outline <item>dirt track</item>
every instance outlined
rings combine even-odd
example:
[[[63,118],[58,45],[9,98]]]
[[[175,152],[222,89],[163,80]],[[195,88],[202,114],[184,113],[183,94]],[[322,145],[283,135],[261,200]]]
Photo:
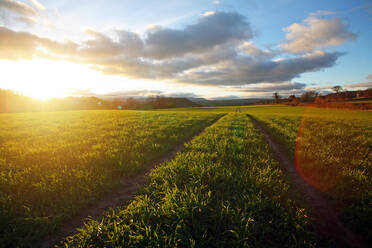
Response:
[[[185,149],[184,144],[190,141],[201,134],[207,127],[211,126],[224,116],[222,115],[217,118],[210,124],[182,143],[178,145],[171,151],[158,160],[147,165],[142,172],[130,178],[123,178],[121,181],[119,186],[112,192],[106,195],[98,201],[94,202],[85,208],[77,215],[68,221],[62,224],[58,230],[53,234],[48,236],[41,242],[40,247],[45,248],[53,247],[58,244],[64,241],[66,237],[73,235],[77,233],[77,229],[83,226],[85,220],[89,217],[96,220],[102,218],[108,210],[118,207],[122,207],[128,204],[134,197],[136,192],[146,183],[147,177],[151,170],[157,165],[173,159],[177,153]]]
[[[350,230],[341,222],[336,206],[337,204],[324,194],[305,181],[297,172],[294,161],[288,157],[278,144],[274,141],[266,130],[252,116],[248,115],[257,129],[262,133],[273,153],[289,176],[294,187],[303,197],[310,208],[310,212],[314,223],[315,230],[324,238],[334,240],[338,247],[367,247],[362,238]]]

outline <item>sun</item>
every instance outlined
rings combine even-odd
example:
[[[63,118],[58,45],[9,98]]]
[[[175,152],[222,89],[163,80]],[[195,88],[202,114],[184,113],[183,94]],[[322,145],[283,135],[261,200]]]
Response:
[[[92,88],[100,89],[100,86],[104,85],[102,78],[102,74],[89,68],[85,65],[79,65],[64,61],[58,61],[36,58],[32,60],[8,61],[0,60],[0,68],[2,68],[2,73],[1,77],[0,88],[10,89],[20,93],[37,99],[44,100],[51,98],[68,96],[70,92],[77,89]]]

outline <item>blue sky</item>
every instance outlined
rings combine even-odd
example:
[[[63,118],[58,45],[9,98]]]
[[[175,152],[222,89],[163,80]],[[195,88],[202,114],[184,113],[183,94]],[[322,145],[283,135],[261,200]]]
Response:
[[[225,0],[215,1],[165,1],[65,0],[0,0],[0,67],[4,69],[0,77],[0,88],[12,89],[39,98],[94,95],[103,96],[137,95],[142,96],[157,94],[169,96],[178,96],[240,98],[269,97],[275,92],[285,95],[302,93],[307,90],[315,90],[325,93],[334,85],[341,85],[349,89],[364,89],[372,86],[372,49],[372,1],[297,1],[293,0],[229,1]]]

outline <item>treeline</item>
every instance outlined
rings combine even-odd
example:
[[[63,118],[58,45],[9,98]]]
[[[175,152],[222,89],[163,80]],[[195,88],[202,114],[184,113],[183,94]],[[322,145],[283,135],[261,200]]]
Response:
[[[0,89],[0,113],[27,112],[53,111],[74,110],[83,110],[116,109],[120,110],[125,109],[138,110],[142,110],[184,107],[188,107],[201,106],[184,98],[174,98],[158,96],[150,97],[143,99],[136,99],[132,98],[124,99],[106,100],[95,97],[75,97],[55,98],[44,101],[37,100],[33,98],[16,93],[10,90],[4,90]]]
[[[339,108],[369,109],[372,109],[372,104],[365,100],[372,100],[372,89],[353,91],[344,91],[338,90],[337,92],[333,93],[323,96],[319,93],[315,91],[309,91],[305,92],[300,96],[291,95],[287,98],[281,98],[276,92],[273,96],[273,102],[294,106],[301,105],[308,105],[324,107]]]

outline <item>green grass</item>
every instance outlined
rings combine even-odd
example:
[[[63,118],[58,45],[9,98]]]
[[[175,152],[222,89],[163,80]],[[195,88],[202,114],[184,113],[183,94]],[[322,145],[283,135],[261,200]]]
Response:
[[[297,158],[297,169],[304,179],[317,188],[324,192],[337,201],[342,209],[345,222],[353,229],[364,236],[372,242],[372,232],[370,228],[372,224],[372,127],[372,112],[363,111],[340,110],[315,108],[291,107],[283,107],[278,113],[276,108],[265,108],[247,111],[265,126],[274,138],[287,150],[289,155]]]
[[[352,101],[348,101],[348,102],[355,103],[368,103],[372,104],[372,99],[358,98],[353,99]]]
[[[249,111],[253,109],[258,109],[258,111],[264,111],[269,107],[270,110],[276,109],[280,110],[288,108],[289,107],[284,107],[280,105],[249,105],[245,106],[231,106],[211,107],[199,107],[185,108],[165,109],[153,110],[157,112],[159,111],[162,112],[198,112],[219,113],[236,113]]]
[[[70,238],[64,247],[233,247],[312,247],[316,245],[316,237],[310,229],[305,209],[301,208],[293,191],[290,187],[287,179],[272,156],[262,137],[244,114],[231,114],[224,117],[187,145],[184,152],[177,155],[175,159],[156,168],[151,174],[148,184],[128,207],[114,211],[99,222],[92,220],[75,236]]]
[[[73,111],[67,112],[16,114],[0,114],[0,246],[30,246],[55,229],[60,222],[75,214],[84,206],[93,201],[116,186],[122,176],[129,176],[139,172],[144,166],[158,158],[212,122],[219,115],[206,113],[171,113],[124,111]]]
[[[83,207],[97,199],[117,186],[120,178],[138,173],[148,164],[159,158],[209,124],[218,116],[229,114],[187,146],[186,151],[180,154],[172,161],[157,168],[151,175],[148,184],[128,207],[115,211],[100,222],[92,221],[65,245],[72,247],[89,245],[112,247],[124,243],[129,246],[201,246],[215,247],[264,246],[268,247],[289,246],[316,246],[317,240],[310,228],[304,207],[270,153],[260,134],[255,130],[246,115],[250,115],[257,119],[291,157],[298,158],[298,170],[304,178],[340,203],[344,220],[351,228],[371,241],[372,209],[372,112],[270,105],[253,105],[238,107],[207,107],[149,111],[82,111],[12,114],[0,114],[0,247],[24,247],[33,246],[48,233],[52,233],[60,223],[77,213]]]

